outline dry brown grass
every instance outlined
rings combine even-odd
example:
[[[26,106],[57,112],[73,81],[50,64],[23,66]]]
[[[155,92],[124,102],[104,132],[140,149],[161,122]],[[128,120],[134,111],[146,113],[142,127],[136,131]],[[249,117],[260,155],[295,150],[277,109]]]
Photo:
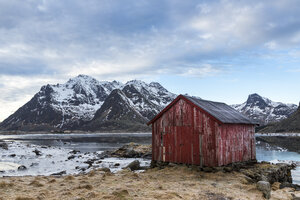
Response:
[[[18,197],[14,200],[34,200],[34,198],[28,197]]]
[[[33,181],[28,184],[35,187],[42,187],[45,185],[41,183],[37,180],[33,180]]]
[[[14,184],[12,183],[8,183],[3,181],[1,182],[0,183],[0,188],[2,189],[14,186]]]
[[[160,199],[165,200],[170,199],[179,200],[183,199],[190,200],[199,199],[203,200],[212,199],[224,199],[263,200],[262,193],[256,189],[256,184],[244,181],[245,177],[243,174],[237,172],[231,173],[225,173],[221,172],[211,173],[200,172],[184,166],[161,169],[150,169],[145,172],[139,173],[135,173],[128,170],[124,170],[115,174],[101,172],[100,170],[96,170],[94,175],[84,174],[73,176],[55,177],[2,177],[0,184],[4,189],[0,189],[0,200],[55,200],[59,199],[68,200],[74,200],[113,199],[117,200],[128,199]],[[280,199],[292,199],[291,193],[289,187],[284,190],[276,188],[272,193],[271,200]],[[294,195],[300,195],[300,192],[294,191]]]
[[[70,175],[68,176],[66,176],[64,180],[71,181],[69,180],[74,180],[75,179],[74,176]]]

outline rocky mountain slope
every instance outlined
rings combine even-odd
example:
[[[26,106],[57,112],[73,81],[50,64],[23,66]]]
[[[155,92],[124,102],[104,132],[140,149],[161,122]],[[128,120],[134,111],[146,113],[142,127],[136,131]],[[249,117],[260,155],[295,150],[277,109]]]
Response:
[[[43,86],[39,92],[27,103],[6,119],[0,124],[0,128],[4,130],[41,131],[48,131],[52,130],[56,131],[69,130],[104,130],[108,131],[113,130],[122,130],[141,131],[147,129],[144,123],[149,120],[175,98],[175,95],[169,92],[158,83],[153,82],[149,84],[142,81],[134,80],[130,81],[125,84],[116,81],[108,82],[100,82],[90,76],[80,75],[71,79],[64,84],[49,85]],[[137,127],[132,128],[133,122]]]
[[[238,104],[234,105],[231,106],[247,116],[251,119],[262,125],[267,125],[265,124],[277,122],[287,118],[288,117],[297,110],[297,105],[293,104],[286,104],[278,102],[271,101],[271,100],[261,96],[257,94],[251,94],[250,96],[249,94],[247,101],[242,104]]]
[[[291,115],[287,118],[279,122],[270,124],[258,132],[269,133],[285,133],[290,132],[299,133],[300,131],[300,104],[298,108],[292,115]]]

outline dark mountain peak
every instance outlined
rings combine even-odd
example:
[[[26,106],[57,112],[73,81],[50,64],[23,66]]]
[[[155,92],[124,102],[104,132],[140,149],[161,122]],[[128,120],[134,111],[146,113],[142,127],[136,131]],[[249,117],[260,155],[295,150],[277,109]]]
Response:
[[[252,106],[250,107],[256,106],[260,108],[261,109],[263,109],[268,106],[268,103],[266,98],[264,98],[256,93],[252,94],[251,93],[248,97],[246,104]]]
[[[125,96],[125,95],[122,90],[118,89],[114,89],[107,98],[107,99],[114,98],[117,94],[117,97],[121,97]]]
[[[257,94],[258,93],[255,93],[251,94],[248,96],[247,103],[255,103],[257,101],[264,101],[263,97]]]

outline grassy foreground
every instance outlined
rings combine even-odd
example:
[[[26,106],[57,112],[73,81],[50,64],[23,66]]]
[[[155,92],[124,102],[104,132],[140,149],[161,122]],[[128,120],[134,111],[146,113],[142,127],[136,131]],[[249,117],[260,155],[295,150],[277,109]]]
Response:
[[[217,200],[236,199],[264,199],[261,192],[256,189],[256,184],[248,182],[244,175],[238,172],[225,173],[223,172],[210,173],[200,172],[194,169],[183,166],[177,166],[173,167],[167,167],[163,169],[154,168],[140,173],[135,173],[125,169],[115,174],[109,172],[105,172],[100,169],[91,172],[87,174],[72,176],[57,177],[49,176],[27,177],[6,177],[0,178],[0,199],[3,200],[49,200],[53,199],[76,200],[103,199],[113,199],[117,200],[128,199],[203,199]],[[295,191],[291,188],[279,189],[279,183],[273,183],[272,188],[271,199],[292,199],[296,196],[300,196],[300,191]]]

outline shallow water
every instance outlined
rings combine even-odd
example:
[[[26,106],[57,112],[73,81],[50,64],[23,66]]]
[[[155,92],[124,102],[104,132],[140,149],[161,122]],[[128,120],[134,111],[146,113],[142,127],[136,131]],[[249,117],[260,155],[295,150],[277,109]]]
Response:
[[[69,173],[79,173],[79,171],[74,168],[79,167],[88,167],[84,162],[89,159],[98,158],[102,151],[114,149],[120,147],[129,142],[134,142],[142,144],[151,144],[151,133],[122,133],[116,134],[106,133],[100,134],[44,134],[12,135],[0,135],[0,140],[4,140],[11,143],[8,151],[0,149],[0,162],[10,162],[28,166],[32,165],[29,170],[12,172],[4,175],[35,175],[39,174],[48,175],[56,172],[65,170]],[[279,147],[274,147],[262,142],[257,142],[256,147],[257,161],[269,161],[275,163],[282,162],[289,163],[294,162],[298,165],[297,169],[292,171],[292,174],[294,183],[300,184],[300,154],[298,153],[288,151]],[[110,167],[114,171],[119,170],[135,159],[121,159],[112,158],[104,160],[98,167]],[[78,150],[82,153],[74,159],[69,160],[67,159],[71,150]],[[42,156],[37,157],[32,151],[37,148],[42,152]],[[149,165],[151,161],[141,159],[142,165]],[[114,163],[119,163],[121,166],[116,167]],[[16,154],[16,157],[10,157],[11,154]]]
[[[64,171],[68,174],[77,174],[81,172],[87,172],[94,168],[103,167],[108,167],[113,172],[120,170],[134,160],[139,160],[142,166],[150,165],[150,160],[130,158],[129,159],[117,158],[101,158],[101,153],[106,150],[110,150],[120,147],[129,142],[136,142],[142,144],[151,144],[151,134],[68,134],[52,134],[40,135],[0,135],[0,139],[5,141],[8,145],[8,150],[0,149],[0,171],[6,171],[4,172],[0,172],[0,176],[13,176],[36,175],[48,175]],[[92,159],[98,160],[89,168],[87,163],[84,163]],[[17,170],[20,165],[26,166],[28,170]],[[71,153],[72,150],[76,150],[81,152],[75,154]],[[39,156],[36,155],[35,150],[37,150],[41,152]],[[71,159],[68,157],[75,155],[75,157]],[[96,163],[100,160],[101,163]]]
[[[279,147],[270,146],[269,144],[262,142],[257,142],[256,145],[256,156],[258,161],[268,161],[272,163],[283,163],[281,162],[288,163],[293,163],[297,164],[296,170],[292,170],[293,183],[298,184],[300,184],[300,154],[298,153],[289,151],[285,149],[283,149]]]

